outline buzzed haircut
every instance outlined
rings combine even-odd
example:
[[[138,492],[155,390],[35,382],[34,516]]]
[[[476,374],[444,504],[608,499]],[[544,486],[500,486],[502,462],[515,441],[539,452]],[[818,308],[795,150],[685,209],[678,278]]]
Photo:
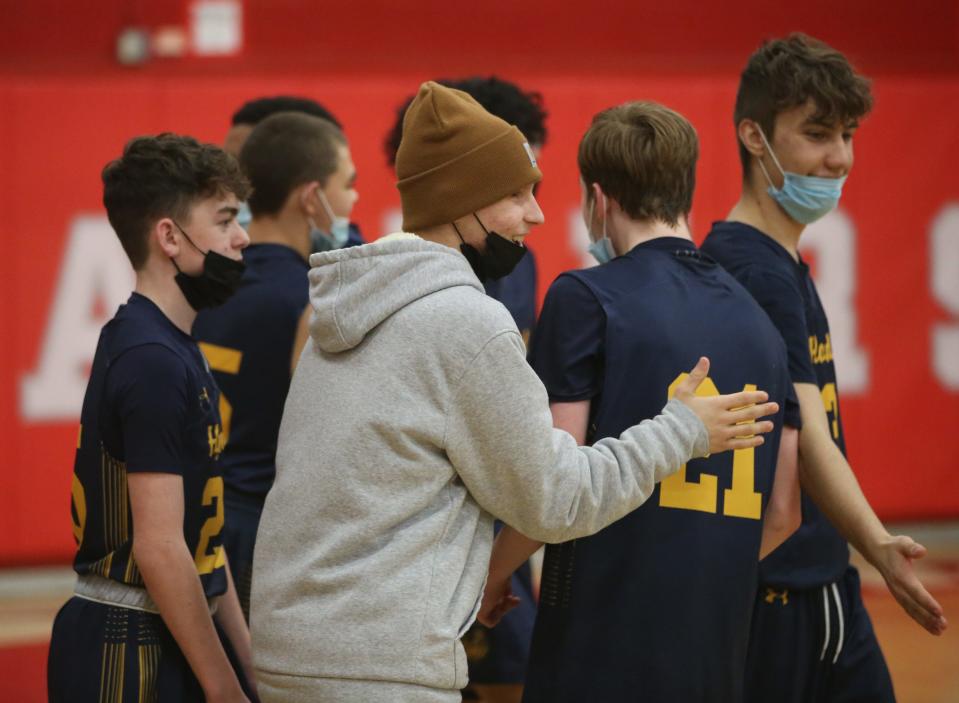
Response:
[[[587,186],[597,182],[608,197],[615,199],[630,218],[641,221],[658,220],[674,226],[691,210],[699,148],[697,135],[691,124],[679,113],[653,102],[637,101],[606,109],[596,115],[579,145],[578,162],[581,177]]]
[[[784,38],[767,40],[750,57],[741,75],[734,111],[734,123],[736,130],[743,119],[749,119],[758,123],[768,139],[772,142],[776,116],[813,100],[816,110],[812,120],[829,126],[854,124],[871,110],[873,103],[869,80],[856,72],[844,55],[821,41],[800,33],[794,33]],[[749,177],[751,155],[741,142],[739,152],[745,178]]]
[[[487,112],[517,127],[532,146],[543,146],[546,142],[548,133],[545,122],[548,115],[544,108],[541,94],[537,92],[525,92],[513,83],[494,76],[475,76],[462,79],[438,79],[436,83],[465,92],[475,99]],[[397,109],[394,124],[384,140],[384,149],[389,166],[395,165],[396,155],[402,136],[403,119],[407,109],[415,96],[410,95]]]
[[[232,193],[241,201],[249,195],[249,184],[234,158],[217,146],[201,143],[191,137],[168,133],[137,137],[126,144],[121,157],[107,164],[100,175],[104,186],[103,202],[109,220],[135,270],[140,270],[148,258],[148,233],[153,224],[164,216],[183,222],[187,221],[192,207],[199,201]]]
[[[268,117],[281,112],[299,112],[328,120],[342,130],[342,126],[335,116],[319,103],[311,99],[295,96],[277,96],[256,98],[245,103],[233,114],[231,122],[233,126],[242,124],[255,126]]]
[[[323,186],[339,166],[339,147],[347,144],[346,138],[338,127],[329,120],[299,112],[282,112],[266,118],[255,127],[240,152],[240,164],[250,180],[253,190],[248,201],[252,216],[273,215],[280,211],[294,189],[308,182],[317,181]]]

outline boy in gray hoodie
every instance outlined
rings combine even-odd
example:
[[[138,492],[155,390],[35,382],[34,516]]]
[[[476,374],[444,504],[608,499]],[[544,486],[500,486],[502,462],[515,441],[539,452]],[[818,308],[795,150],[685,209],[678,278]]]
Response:
[[[757,420],[778,410],[761,391],[714,397],[695,396],[709,365],[702,359],[659,416],[588,447],[578,447],[569,434],[553,428],[545,389],[525,360],[523,341],[507,309],[484,294],[482,280],[507,274],[525,253],[521,240],[544,219],[531,190],[542,176],[522,134],[461,92],[426,82],[407,112],[396,165],[406,231],[364,246],[311,256],[312,343],[307,344],[293,378],[280,431],[275,484],[266,498],[254,560],[251,627],[260,693],[263,701],[458,701],[467,676],[466,660],[459,638],[474,620],[489,561],[494,516],[541,541],[558,542],[594,533],[644,503],[655,485],[690,459],[725,450],[757,446],[773,425]]]

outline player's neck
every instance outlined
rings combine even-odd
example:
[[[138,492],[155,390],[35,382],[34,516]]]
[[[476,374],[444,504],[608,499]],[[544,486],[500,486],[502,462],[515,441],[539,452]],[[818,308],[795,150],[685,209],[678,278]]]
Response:
[[[426,228],[422,228],[416,232],[416,235],[425,240],[446,246],[454,249],[459,250],[462,241],[454,228],[449,224],[435,226]]]
[[[670,225],[662,221],[637,221],[621,216],[616,216],[615,221],[610,223],[616,232],[616,239],[622,248],[621,254],[628,252],[640,244],[654,239],[666,237],[675,237],[693,240],[687,222],[685,218],[681,218],[676,225]]]
[[[247,229],[251,244],[263,244],[268,243],[279,244],[293,249],[307,261],[310,254],[310,225],[298,214],[281,212],[277,217],[267,216],[254,217]]]
[[[158,263],[155,267],[149,264],[143,269],[137,272],[135,291],[152,301],[175,326],[186,334],[191,335],[192,326],[197,314],[195,310],[189,305],[174,278],[176,273],[172,266],[167,270]]]
[[[769,196],[764,188],[744,182],[741,198],[727,215],[727,220],[739,222],[753,226],[783,246],[798,261],[798,244],[805,226],[789,217],[781,207]]]

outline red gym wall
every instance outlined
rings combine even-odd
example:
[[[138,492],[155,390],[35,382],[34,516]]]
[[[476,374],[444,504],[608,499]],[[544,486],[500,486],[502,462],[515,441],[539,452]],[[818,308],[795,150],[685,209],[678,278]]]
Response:
[[[157,60],[138,68],[120,68],[113,58],[116,35],[124,25],[154,26],[186,22],[189,1],[70,3],[0,1],[0,235],[4,244],[0,360],[0,437],[5,448],[0,511],[0,564],[64,561],[72,555],[68,492],[80,399],[98,328],[130,290],[131,277],[100,206],[100,169],[132,135],[172,130],[220,143],[234,108],[253,96],[287,93],[316,97],[344,122],[359,172],[360,200],[353,215],[368,237],[379,236],[398,200],[380,147],[398,103],[429,77],[495,72],[543,94],[550,115],[541,200],[548,222],[529,240],[540,264],[540,297],[558,272],[582,264],[575,151],[578,139],[596,110],[630,99],[656,99],[684,113],[696,126],[703,147],[692,221],[698,239],[727,211],[738,195],[739,171],[731,115],[738,70],[760,39],[801,28],[842,48],[875,80],[876,108],[856,137],[856,163],[839,211],[810,229],[805,246],[832,319],[850,458],[870,499],[885,519],[959,517],[959,461],[953,444],[959,425],[959,185],[954,177],[959,160],[959,7],[950,2],[807,2],[793,12],[753,0],[723,8],[689,0],[598,3],[485,1],[468,7],[424,1],[333,4],[286,1],[244,3],[244,47],[236,58]]]

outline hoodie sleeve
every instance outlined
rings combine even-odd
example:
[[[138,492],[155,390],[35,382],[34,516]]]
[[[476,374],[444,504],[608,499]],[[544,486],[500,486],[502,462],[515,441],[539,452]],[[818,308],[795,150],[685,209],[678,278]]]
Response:
[[[456,471],[477,502],[487,511],[535,540],[559,542],[595,533],[642,504],[651,494],[656,483],[679,469],[686,461],[708,453],[708,433],[696,415],[678,400],[669,401],[661,415],[625,430],[618,439],[604,438],[591,447],[579,447],[571,435],[553,427],[545,388],[526,362],[522,340],[514,330],[496,334],[473,359],[452,392],[446,431],[446,451]]]

